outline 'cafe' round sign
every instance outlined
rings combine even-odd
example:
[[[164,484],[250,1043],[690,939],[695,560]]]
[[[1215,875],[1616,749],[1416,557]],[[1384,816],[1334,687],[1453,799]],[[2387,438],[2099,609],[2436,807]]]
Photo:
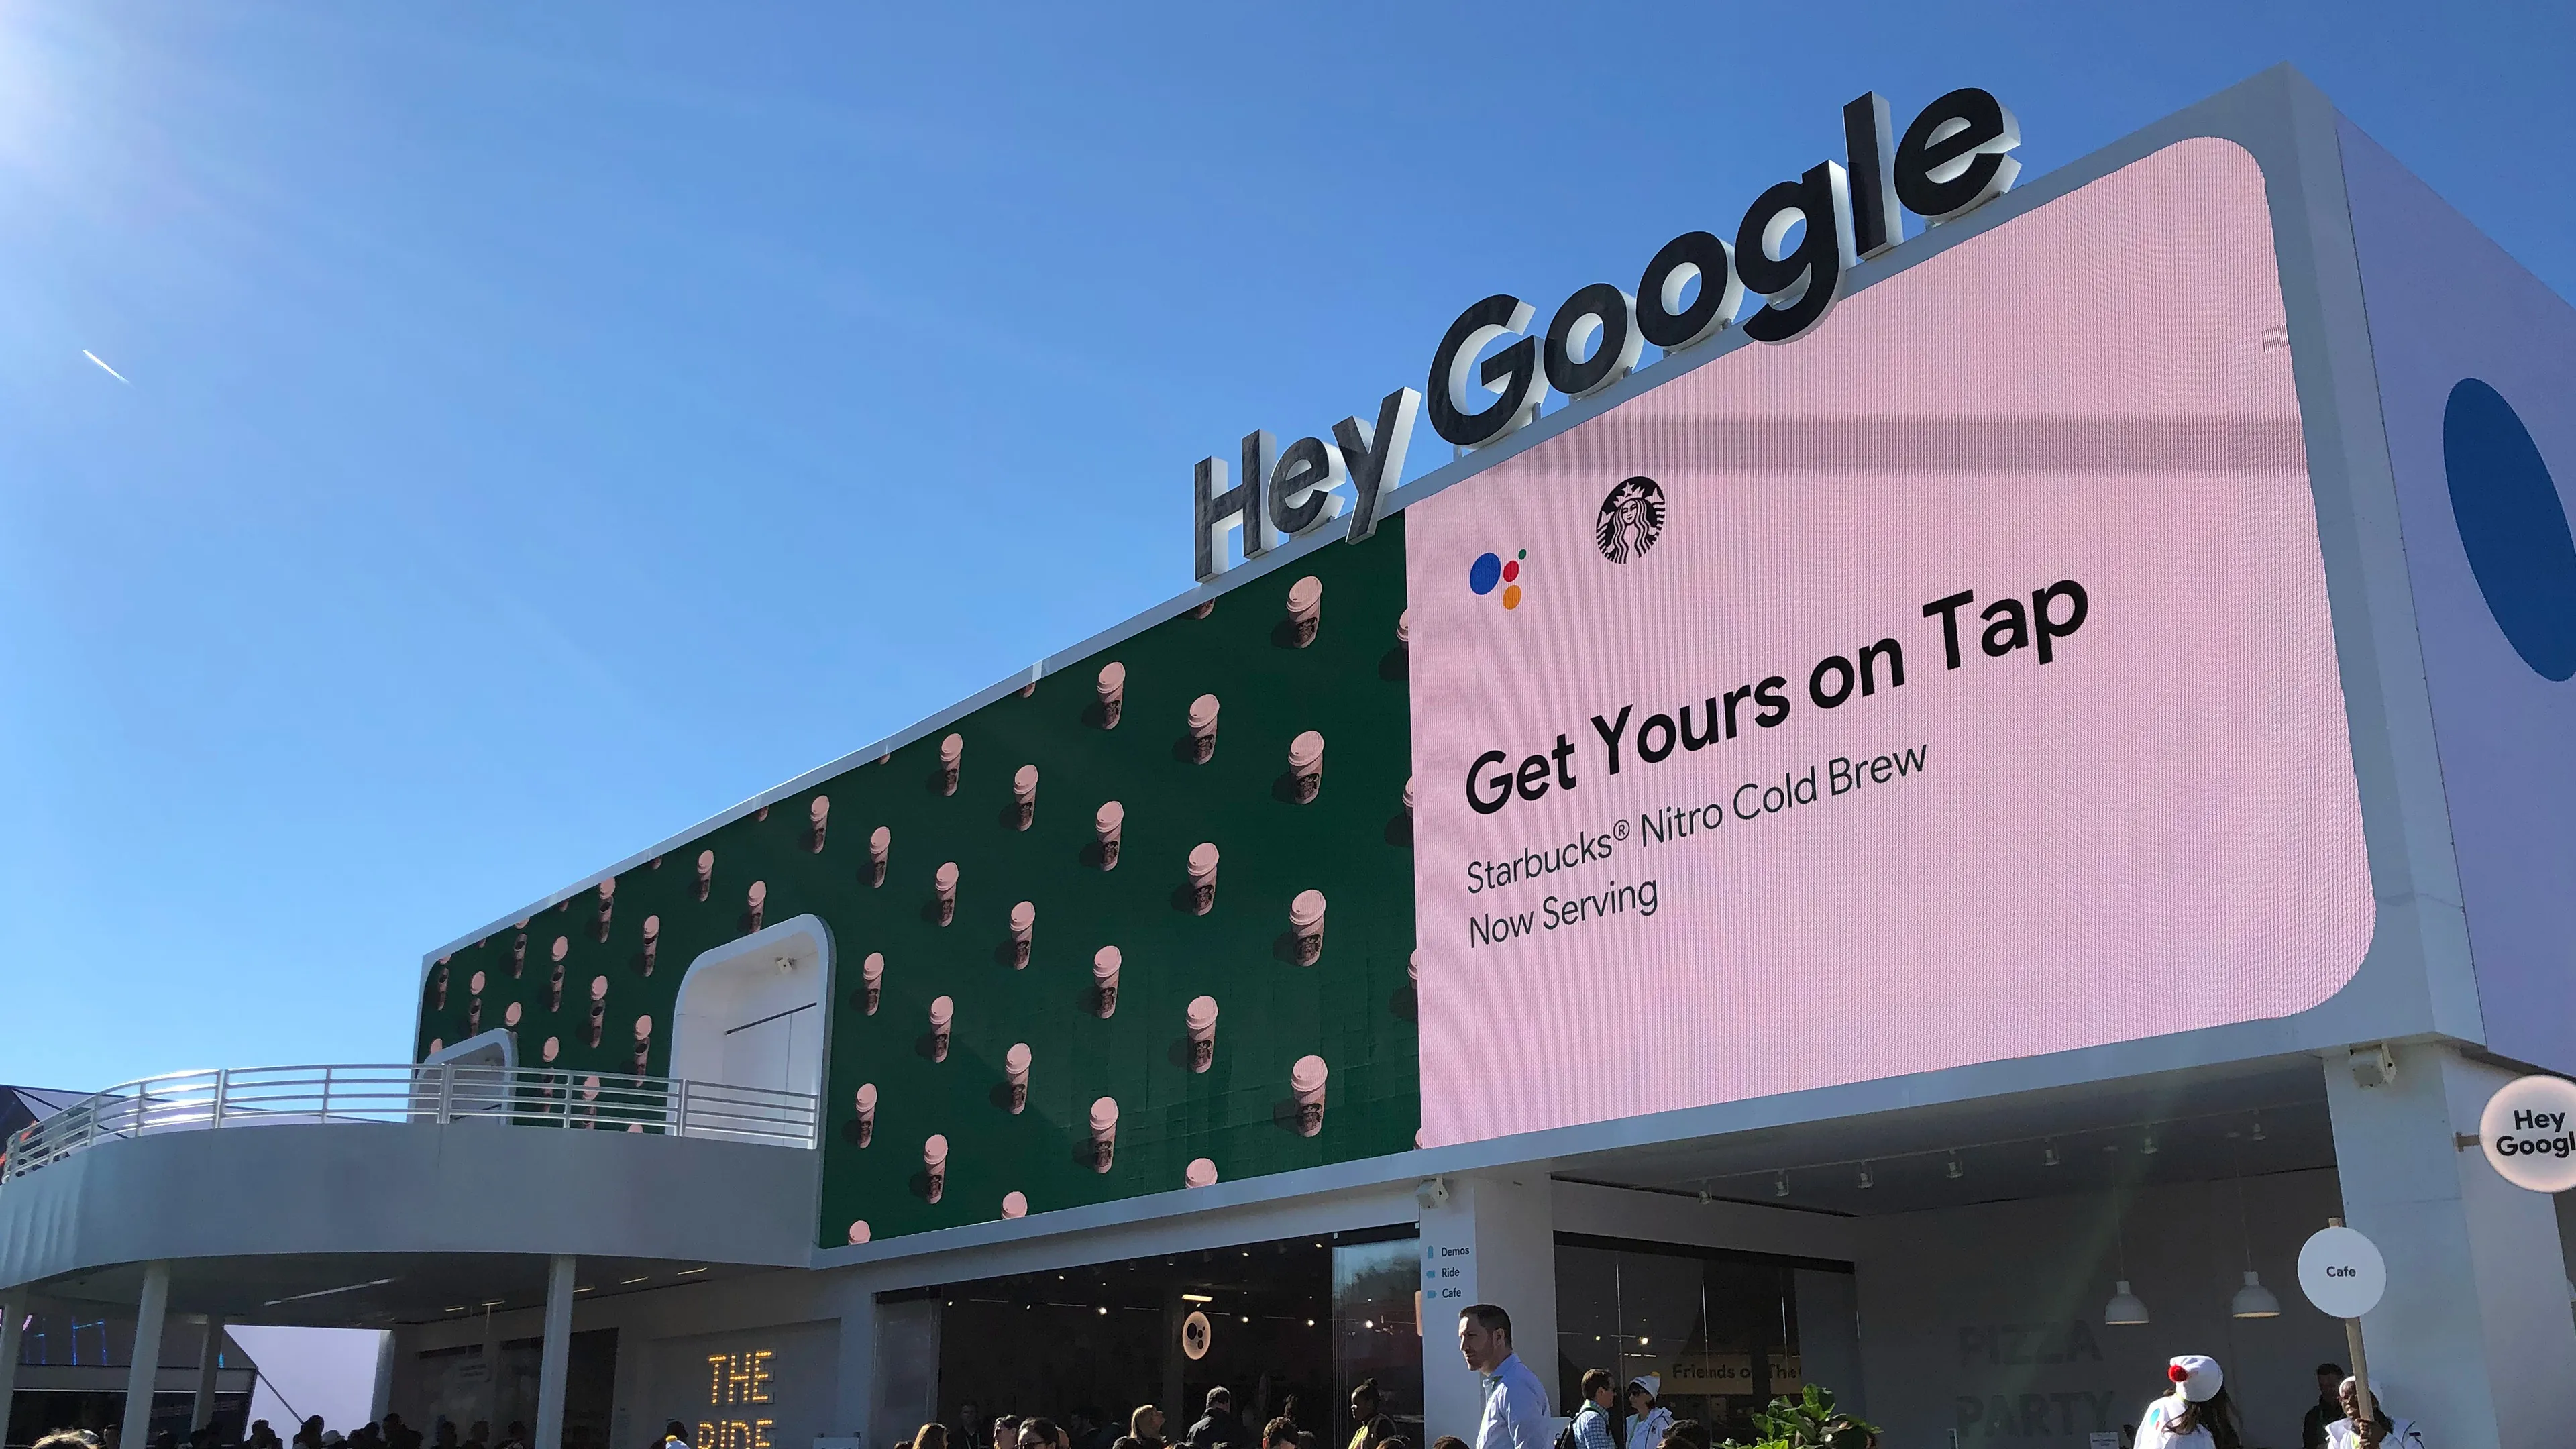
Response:
[[[2367,1236],[2350,1227],[2331,1226],[2310,1236],[2298,1257],[2298,1280],[2308,1299],[2330,1318],[2359,1319],[2376,1307],[2386,1288],[2387,1272],[2383,1256]]]

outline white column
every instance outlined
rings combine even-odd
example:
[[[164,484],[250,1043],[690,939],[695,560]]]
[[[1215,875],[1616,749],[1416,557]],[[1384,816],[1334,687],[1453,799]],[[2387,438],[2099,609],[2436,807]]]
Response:
[[[0,1305],[0,1433],[4,1433],[13,1407],[14,1386],[22,1350],[23,1325],[32,1309],[31,1296],[22,1290],[11,1295],[5,1305]]]
[[[191,1423],[191,1431],[207,1427],[214,1413],[217,1388],[217,1374],[224,1335],[224,1321],[220,1315],[207,1315]]]
[[[1515,1351],[1540,1379],[1553,1408],[1558,1408],[1554,1231],[1551,1185],[1543,1170],[1515,1174],[1446,1178],[1446,1201],[1427,1187],[1417,1190],[1422,1258],[1423,1402],[1429,1439],[1450,1433],[1473,1442],[1482,1408],[1479,1376],[1464,1364],[1457,1338],[1460,1309],[1481,1302],[1501,1307],[1511,1318]]]
[[[148,1449],[152,1396],[157,1374],[168,1297],[170,1266],[167,1260],[156,1260],[145,1265],[120,1442],[121,1449]]]
[[[551,1258],[543,1331],[535,1438],[529,1449],[560,1449],[563,1424],[563,1410],[574,1294],[576,1258],[559,1253]]]
[[[2398,1074],[2389,1085],[2361,1087],[2340,1055],[2326,1062],[2328,1094],[2346,1220],[2378,1245],[2389,1266],[2389,1288],[2379,1307],[2362,1321],[2371,1374],[2382,1386],[2391,1415],[2418,1420],[2447,1449],[2501,1449],[2564,1441],[2576,1414],[2576,1322],[2571,1322],[2561,1244],[2552,1199],[2504,1183],[2475,1148],[2459,1150],[2455,1133],[2475,1134],[2487,1097],[2517,1073],[2466,1059],[2449,1046],[2427,1045],[2398,1048]]]

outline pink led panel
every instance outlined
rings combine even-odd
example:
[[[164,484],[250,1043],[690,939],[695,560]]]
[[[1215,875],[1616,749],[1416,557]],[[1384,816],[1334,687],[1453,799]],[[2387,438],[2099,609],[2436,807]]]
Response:
[[[2208,137],[2180,143],[1850,298],[1804,340],[1730,354],[1408,510],[1425,1145],[1436,1145],[2281,1016],[2318,1004],[2350,979],[2372,938],[2374,905],[2262,177],[2247,151]],[[1642,553],[1631,508],[1625,562],[1599,541],[1605,502],[1630,477],[1654,480],[1661,526]],[[2041,592],[2057,629],[2074,617],[2070,579],[2084,591],[2084,618],[2040,655],[2035,622],[1982,611]],[[1929,604],[1967,590],[1955,670]],[[1785,717],[1744,696],[1726,735],[1726,696],[1776,676]],[[1618,771],[1600,733],[1628,708]],[[1835,793],[1838,758],[1859,782]]]

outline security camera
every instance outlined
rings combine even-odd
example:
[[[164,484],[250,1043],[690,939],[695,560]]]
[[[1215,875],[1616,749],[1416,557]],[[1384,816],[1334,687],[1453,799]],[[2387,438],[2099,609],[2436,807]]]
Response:
[[[1418,1184],[1415,1193],[1418,1208],[1427,1210],[1446,1206],[1450,1196],[1450,1189],[1444,1177],[1433,1177],[1424,1180]]]
[[[2397,1074],[2397,1063],[2392,1047],[2384,1043],[2352,1049],[2349,1054],[2349,1063],[2356,1085],[2366,1089],[2384,1086],[2393,1082]]]

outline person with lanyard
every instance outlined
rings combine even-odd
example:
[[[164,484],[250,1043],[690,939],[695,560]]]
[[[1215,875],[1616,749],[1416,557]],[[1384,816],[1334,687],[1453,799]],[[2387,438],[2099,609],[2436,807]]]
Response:
[[[2376,1382],[2372,1386],[2372,1415],[2368,1422],[2361,1421],[2357,1378],[2347,1376],[2339,1385],[2338,1400],[2343,1416],[2326,1426],[2328,1449],[2424,1449],[2424,1442],[2412,1421],[2393,1418],[2386,1412]]]
[[[1509,1314],[1496,1305],[1478,1304],[1460,1310],[1459,1345],[1467,1365],[1482,1376],[1483,1407],[1473,1449],[1549,1449],[1550,1405],[1536,1374],[1518,1357],[1513,1347]]]
[[[2225,1391],[2223,1371],[2215,1360],[2198,1354],[2171,1358],[2167,1374],[2171,1392],[2149,1405],[2135,1439],[2135,1449],[2242,1449],[2241,1434],[2232,1404]]]

